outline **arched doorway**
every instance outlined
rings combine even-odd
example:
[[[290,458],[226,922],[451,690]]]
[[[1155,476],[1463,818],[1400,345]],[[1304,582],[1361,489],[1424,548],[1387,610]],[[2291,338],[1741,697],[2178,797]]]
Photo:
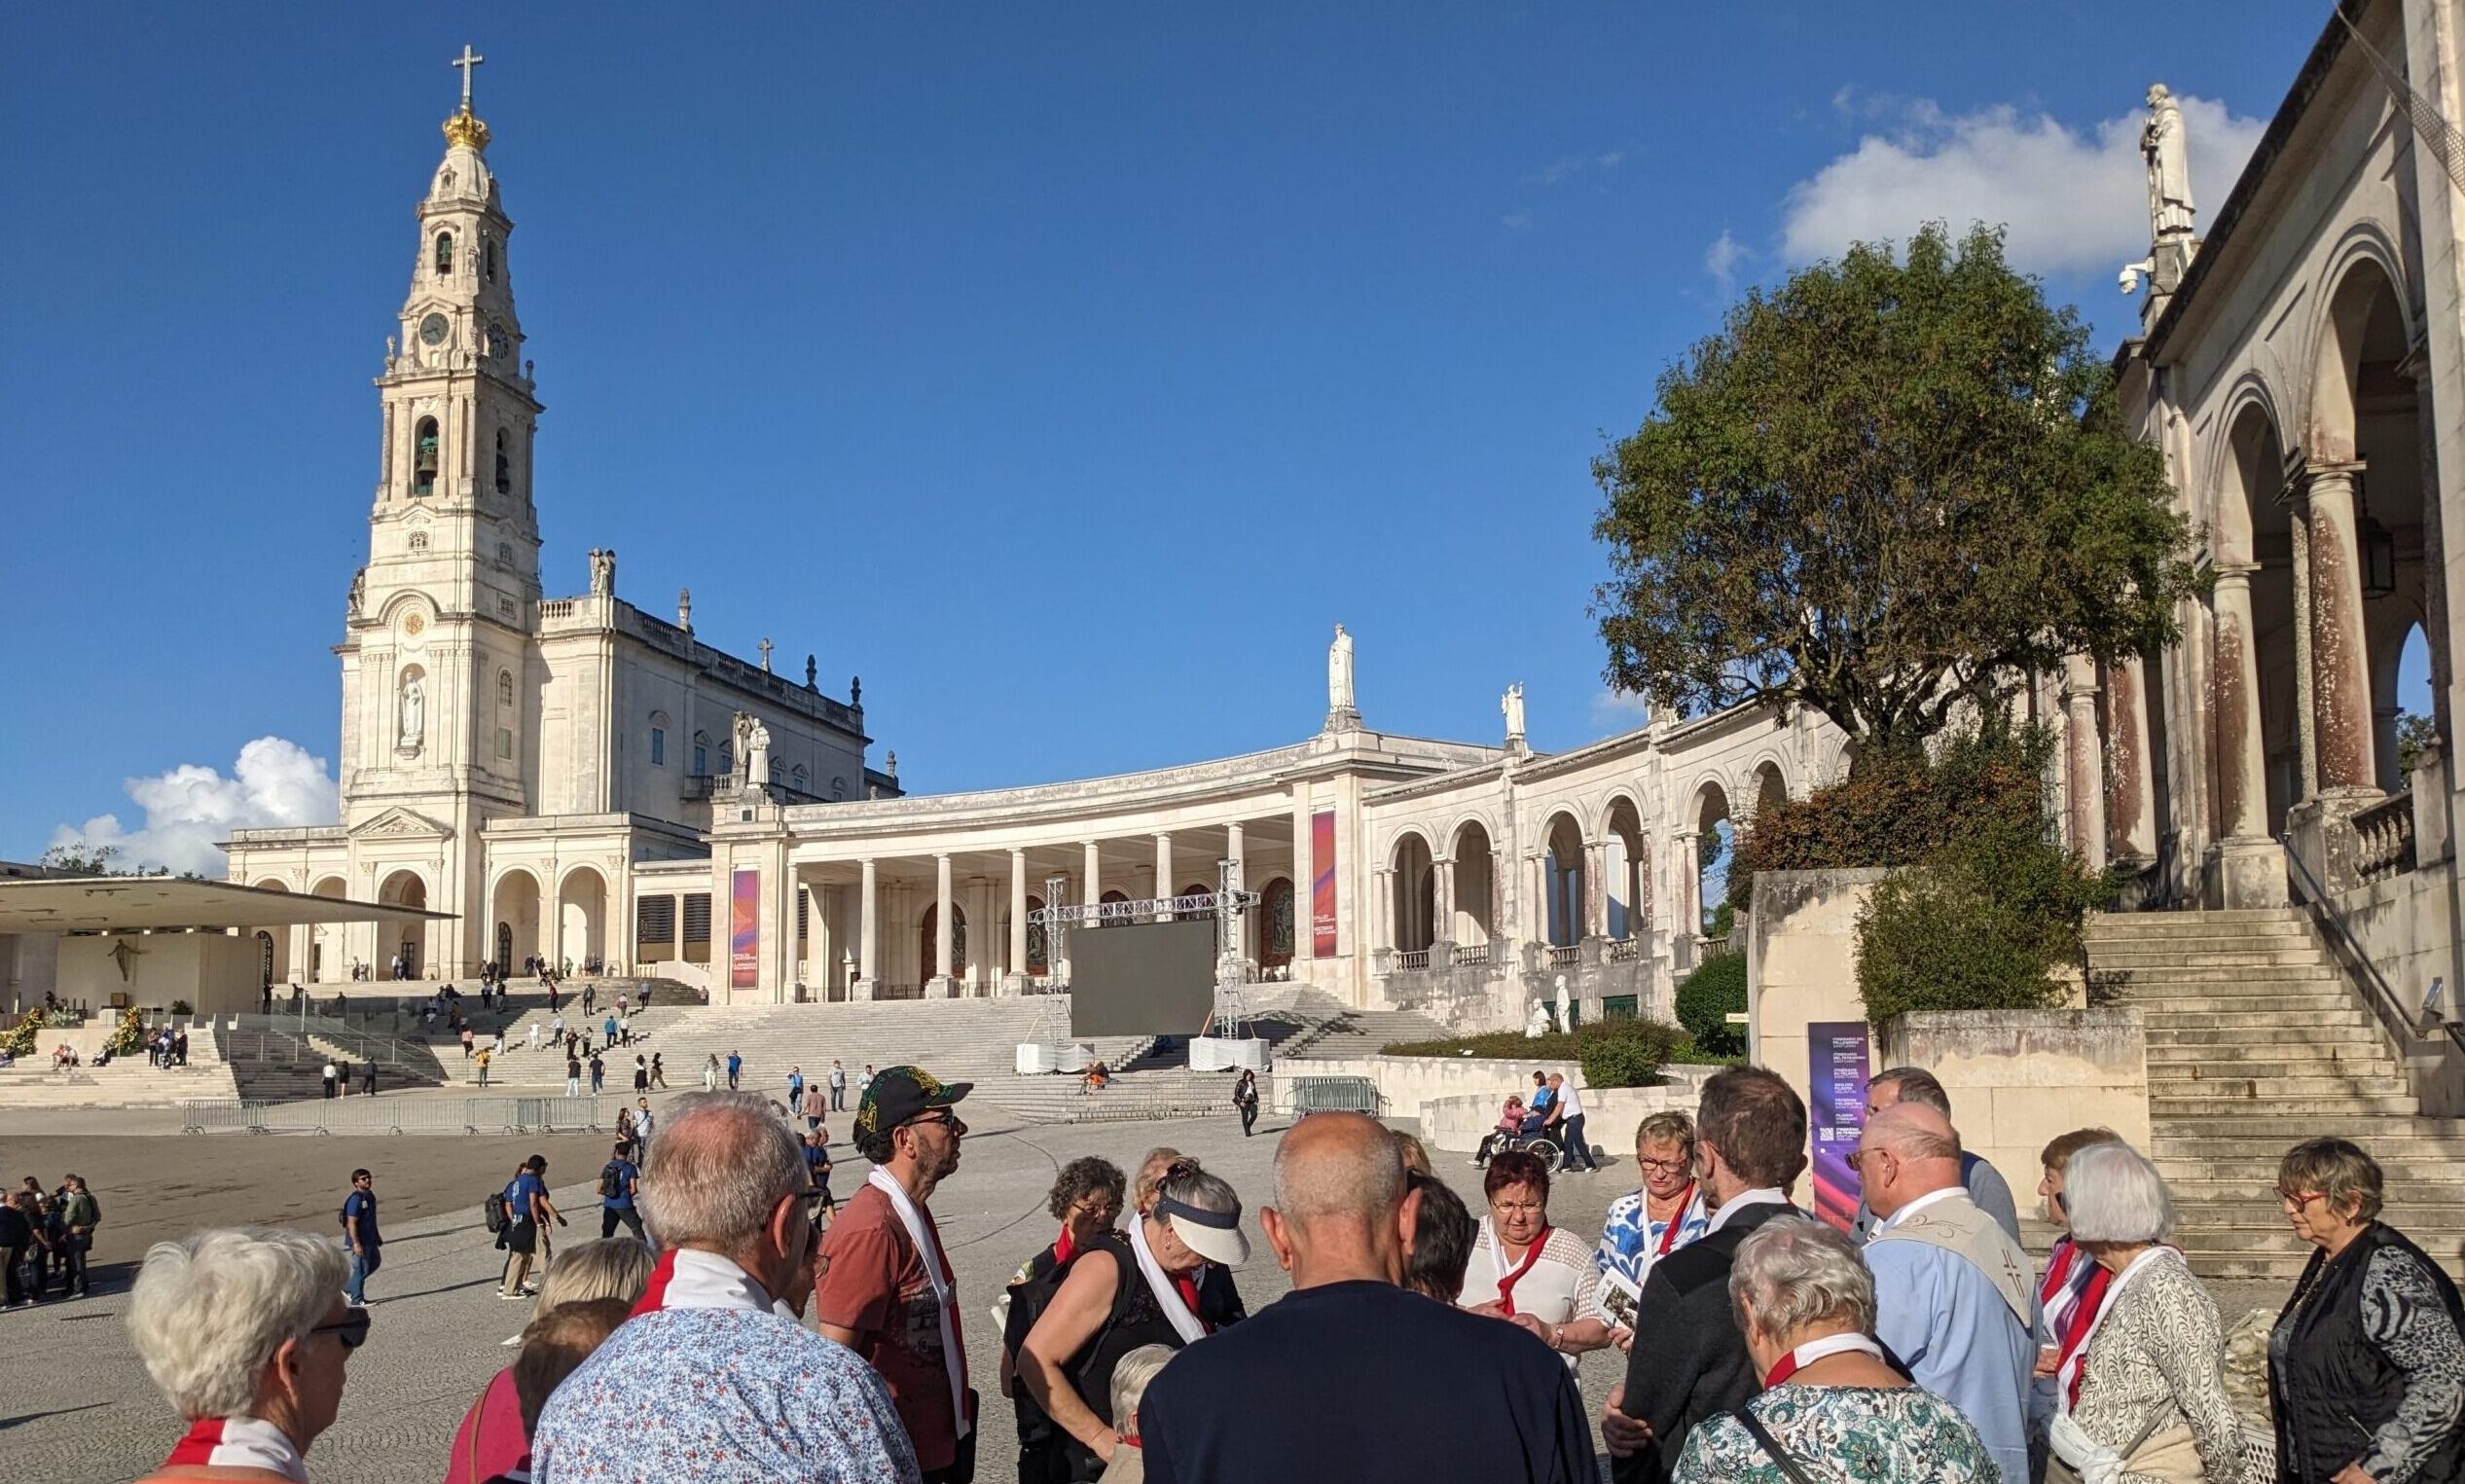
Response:
[[[254,934],[264,945],[261,988],[268,988],[293,974],[294,931],[304,931],[290,926],[262,928]],[[289,892],[289,885],[277,878],[268,878],[253,884],[258,890]]]
[[[561,972],[598,973],[601,967],[607,890],[605,882],[598,870],[588,866],[574,868],[563,877],[559,889],[557,959]]]
[[[377,973],[402,979],[417,979],[426,970],[425,936],[424,925],[415,923],[385,924],[391,934],[381,939],[386,961],[376,966]],[[425,911],[429,902],[424,879],[412,870],[398,870],[387,876],[379,890],[380,903]]]
[[[2215,542],[2219,570],[2247,574],[2250,668],[2256,677],[2262,776],[2257,780],[2258,827],[2269,835],[2281,835],[2289,809],[2311,792],[2312,777],[2297,710],[2303,687],[2300,678],[2293,566],[2295,528],[2283,494],[2285,462],[2279,432],[2265,409],[2253,404],[2238,414],[2229,439],[2229,487],[2218,504]],[[2234,662],[2220,632],[2216,659],[2220,693],[2212,709],[2219,780],[2214,792],[2213,838],[2232,838],[2244,831],[2235,814],[2241,770],[2229,762],[2243,746],[2245,716],[2222,692],[2241,685],[2241,674],[2222,672]]]
[[[1649,861],[1638,808],[1623,794],[1613,801],[1606,821],[1607,844],[1605,903],[1608,938],[1626,941],[1649,930]]]
[[[308,962],[306,967],[307,980],[311,983],[343,981],[348,977],[349,965],[344,950],[344,923],[318,923],[308,928]],[[331,876],[317,881],[311,887],[310,895],[341,900],[346,893],[343,877]]]
[[[1583,843],[1579,825],[1572,815],[1562,813],[1553,815],[1544,833],[1546,849],[1542,863],[1544,879],[1545,931],[1548,943],[1558,948],[1577,945],[1586,932]]]
[[[526,960],[545,954],[542,939],[542,895],[538,879],[530,872],[520,868],[508,870],[496,883],[491,915],[494,921],[492,950],[499,969],[511,975],[525,972]]]
[[[1284,969],[1290,964],[1295,955],[1296,933],[1296,900],[1294,885],[1288,877],[1277,877],[1269,881],[1261,891],[1262,927],[1260,932],[1259,960],[1262,969]]]
[[[921,924],[919,960],[922,980],[928,981],[944,971],[937,964],[938,902],[926,906]],[[952,977],[963,979],[968,961],[965,916],[963,907],[954,901],[952,905]]]
[[[1688,931],[1704,937],[1724,937],[1727,915],[1722,911],[1727,893],[1734,831],[1732,812],[1725,788],[1718,782],[1705,782],[1696,799],[1696,859],[1690,863],[1694,892],[1694,918],[1682,925]]]
[[[1467,945],[1485,945],[1495,936],[1495,866],[1493,842],[1484,825],[1470,820],[1457,831],[1452,849],[1454,922],[1450,928],[1451,941]]]
[[[276,973],[275,941],[271,931],[261,929],[254,934],[259,946],[261,990],[269,992],[274,982]]]
[[[1399,953],[1427,952],[1434,938],[1434,865],[1427,840],[1417,832],[1407,832],[1397,839],[1392,863],[1391,946]]]

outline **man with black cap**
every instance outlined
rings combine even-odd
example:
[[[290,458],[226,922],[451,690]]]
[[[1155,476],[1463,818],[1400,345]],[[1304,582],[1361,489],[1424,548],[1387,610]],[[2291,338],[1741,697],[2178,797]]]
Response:
[[[974,1472],[976,1397],[969,1388],[955,1278],[927,1204],[937,1185],[957,1169],[965,1126],[954,1108],[972,1084],[943,1084],[917,1067],[899,1066],[884,1069],[864,1088],[855,1117],[853,1142],[875,1166],[863,1186],[843,1203],[823,1244],[824,1272],[815,1290],[815,1318],[821,1334],[853,1350],[884,1378],[910,1438],[924,1484],[967,1484]]]

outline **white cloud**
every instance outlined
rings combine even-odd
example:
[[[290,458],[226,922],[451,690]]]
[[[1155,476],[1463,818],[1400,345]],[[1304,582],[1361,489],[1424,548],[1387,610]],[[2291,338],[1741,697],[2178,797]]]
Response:
[[[1781,251],[1794,264],[1837,255],[1855,240],[1905,242],[1925,221],[1945,220],[1957,235],[1974,222],[2010,225],[2010,257],[2024,271],[2048,272],[2110,270],[2145,254],[2149,236],[2146,173],[2138,143],[2145,113],[2136,110],[2081,131],[2044,114],[2025,115],[2008,104],[1958,116],[1921,100],[1897,103],[1893,123],[1791,190],[1784,205]],[[2183,95],[2193,186],[2204,227],[2227,197],[2266,127],[2266,120],[2234,117],[2223,102]]]
[[[144,812],[143,827],[129,830],[116,814],[94,815],[80,826],[60,825],[50,844],[120,849],[123,864],[221,878],[228,862],[216,844],[236,829],[328,824],[339,818],[339,792],[325,762],[288,740],[266,736],[243,744],[229,778],[206,766],[186,763],[156,776],[126,779],[126,792]]]
[[[1705,271],[1715,278],[1722,301],[1734,297],[1737,265],[1747,254],[1747,249],[1725,228],[1717,239],[1707,247],[1704,259]]]
[[[1590,709],[1590,723],[1596,734],[1607,735],[1640,728],[1650,721],[1650,707],[1648,699],[1641,695],[1605,689],[1594,696]]]
[[[1520,231],[1531,227],[1533,219],[1529,211],[1517,211],[1501,217],[1501,226],[1510,230]]]

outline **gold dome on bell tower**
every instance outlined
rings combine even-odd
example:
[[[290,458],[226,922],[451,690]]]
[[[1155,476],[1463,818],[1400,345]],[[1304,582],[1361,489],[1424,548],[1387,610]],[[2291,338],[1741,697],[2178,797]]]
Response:
[[[486,60],[466,43],[461,54],[450,63],[462,71],[462,88],[460,104],[457,113],[443,123],[442,129],[450,145],[466,146],[483,153],[489,142],[489,131],[487,125],[472,110],[472,70]]]

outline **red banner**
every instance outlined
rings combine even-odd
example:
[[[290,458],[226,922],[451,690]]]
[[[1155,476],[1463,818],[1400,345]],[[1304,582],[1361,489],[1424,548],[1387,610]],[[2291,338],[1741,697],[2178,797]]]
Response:
[[[730,983],[731,989],[752,989],[758,985],[759,954],[760,875],[757,868],[738,869],[733,875],[731,898],[731,953]]]
[[[1313,958],[1332,958],[1338,954],[1335,814],[1331,810],[1315,813],[1312,819],[1313,913]]]

